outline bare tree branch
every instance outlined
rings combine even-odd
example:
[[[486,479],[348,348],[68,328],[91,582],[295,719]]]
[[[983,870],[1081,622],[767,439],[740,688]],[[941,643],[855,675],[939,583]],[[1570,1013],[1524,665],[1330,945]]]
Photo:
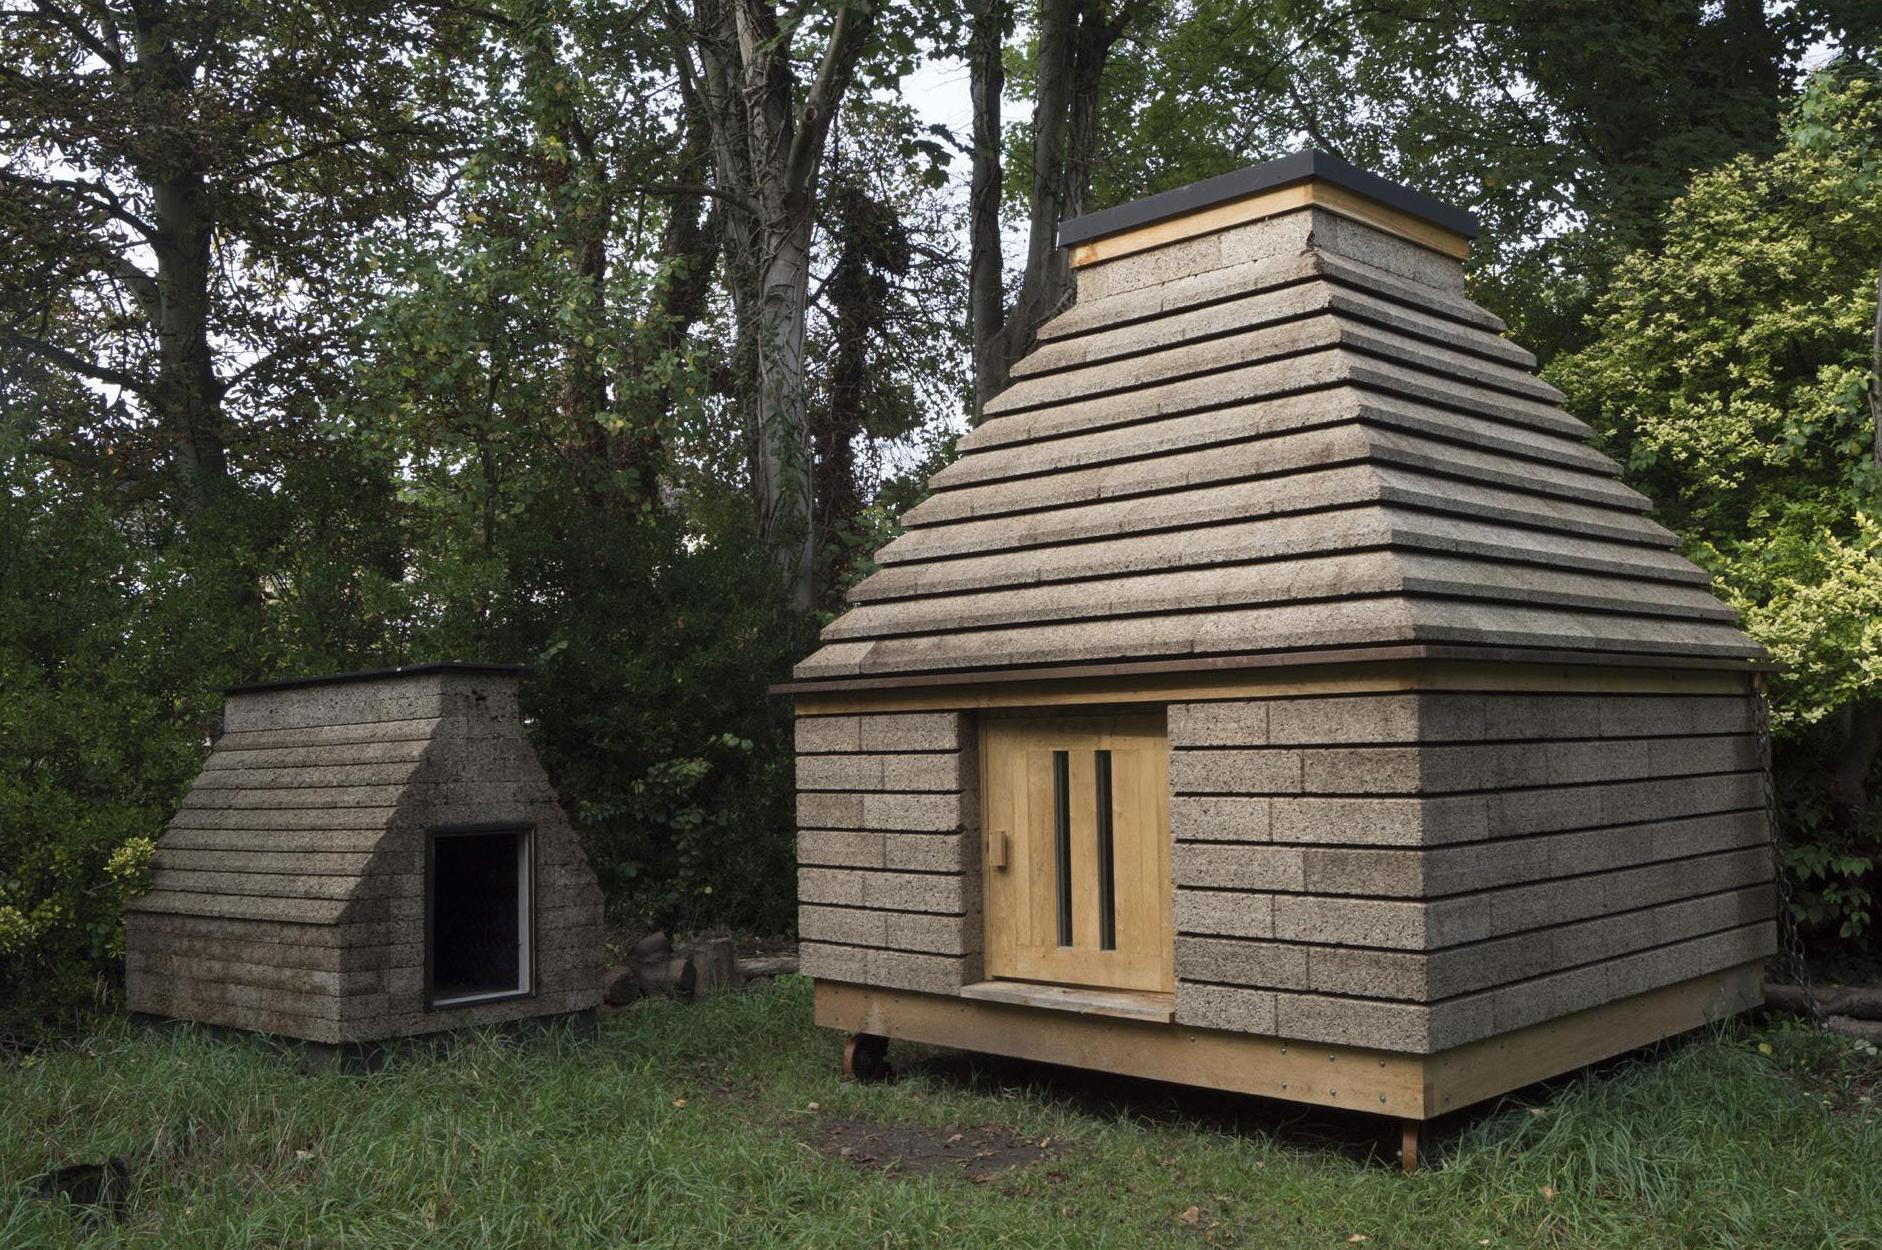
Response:
[[[26,443],[26,451],[42,458],[71,465],[107,477],[113,477],[125,482],[137,482],[143,480],[144,475],[122,457],[114,456],[109,450],[97,451],[80,446],[44,439],[32,439]]]
[[[662,196],[699,196],[715,198],[734,205],[750,213],[756,214],[761,211],[752,201],[734,192],[704,184],[664,183],[626,185],[621,188],[624,192]]]
[[[114,385],[137,394],[148,397],[151,388],[143,380],[123,371],[96,364],[68,350],[10,330],[0,331],[0,343],[38,356],[77,374],[108,385]]]
[[[228,377],[217,380],[215,384],[217,395],[224,397],[241,386],[252,377],[264,371],[283,358],[311,350],[337,337],[339,331],[319,331],[290,338],[272,350],[252,361]]]
[[[358,135],[344,135],[315,144],[295,152],[244,165],[233,172],[243,175],[260,174],[330,152],[360,145],[386,138],[435,136],[435,132],[413,125],[387,128]]]
[[[126,207],[121,197],[101,180],[75,178],[69,179],[47,179],[0,169],[0,184],[8,184],[57,193],[70,194],[130,226],[146,239],[155,239],[156,229]]]
[[[123,72],[126,63],[118,49],[106,43],[90,30],[80,18],[45,0],[36,0],[35,6],[38,18],[62,29],[88,51],[97,56],[116,72]]]

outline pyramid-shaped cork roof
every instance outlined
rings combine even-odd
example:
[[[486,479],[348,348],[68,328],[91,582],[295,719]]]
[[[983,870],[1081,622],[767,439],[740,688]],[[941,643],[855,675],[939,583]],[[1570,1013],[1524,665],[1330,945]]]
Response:
[[[882,679],[1229,657],[1301,655],[1412,644],[1734,661],[1762,655],[1635,491],[1534,371],[1534,356],[1501,336],[1502,322],[1464,297],[1463,262],[1474,227],[1467,215],[1318,153],[1305,153],[1064,224],[1078,274],[1078,300],[1050,323],[920,504],[795,675],[801,680]]]

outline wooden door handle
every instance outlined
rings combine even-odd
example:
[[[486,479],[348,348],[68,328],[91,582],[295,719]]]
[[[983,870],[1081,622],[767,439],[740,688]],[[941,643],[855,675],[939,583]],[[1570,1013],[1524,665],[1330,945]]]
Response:
[[[989,834],[988,841],[988,863],[997,870],[1006,870],[1008,862],[1008,834],[1004,831],[996,831]]]

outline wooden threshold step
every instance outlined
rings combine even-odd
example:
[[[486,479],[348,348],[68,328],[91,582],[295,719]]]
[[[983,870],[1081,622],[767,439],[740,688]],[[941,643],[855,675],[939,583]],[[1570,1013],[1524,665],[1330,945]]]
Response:
[[[964,986],[958,991],[960,997],[1082,1014],[1171,1023],[1174,1015],[1174,994],[990,980]]]

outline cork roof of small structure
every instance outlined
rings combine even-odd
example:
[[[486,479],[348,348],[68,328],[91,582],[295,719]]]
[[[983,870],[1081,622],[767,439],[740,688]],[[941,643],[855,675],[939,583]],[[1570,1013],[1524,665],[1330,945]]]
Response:
[[[1083,267],[1078,301],[1042,328],[1036,345],[914,509],[795,677],[811,682],[1315,652],[1409,643],[1745,660],[1762,655],[1639,493],[1618,481],[1618,464],[1589,445],[1591,429],[1560,407],[1561,393],[1535,376],[1535,357],[1502,336],[1503,322],[1464,297],[1462,261],[1371,228],[1321,203],[1275,214]],[[1454,235],[1460,247],[1474,230],[1467,215],[1313,152],[1065,224],[1061,241],[1086,242],[1216,208],[1291,182],[1321,183]]]
[[[388,834],[431,819],[453,801],[488,802],[475,783],[502,780],[518,790],[535,781],[550,806],[554,801],[519,727],[475,725],[462,715],[446,715],[437,692],[416,688],[413,680],[445,675],[496,678],[513,689],[519,667],[446,662],[253,684],[228,690],[231,730],[221,736],[159,842],[149,890],[129,904],[130,911],[328,926],[384,918]],[[390,691],[370,714],[279,718],[268,694],[333,686],[341,707],[367,683],[382,684]]]

